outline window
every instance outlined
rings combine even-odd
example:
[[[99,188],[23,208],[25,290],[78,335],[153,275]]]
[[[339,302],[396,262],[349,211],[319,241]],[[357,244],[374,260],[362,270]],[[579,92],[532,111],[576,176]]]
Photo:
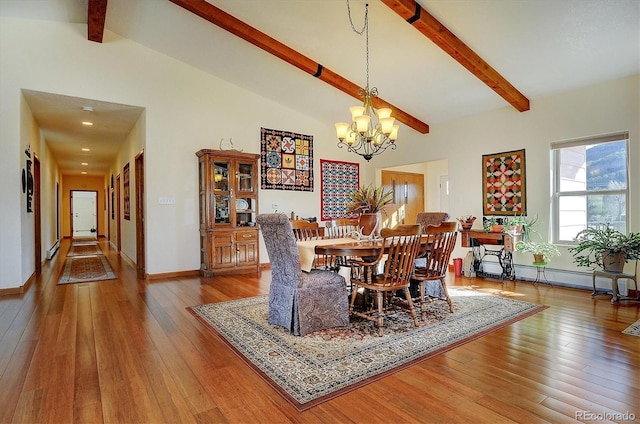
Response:
[[[551,143],[552,155],[553,187],[552,205],[553,223],[553,239],[555,243],[572,244],[576,235],[588,226],[595,226],[606,223],[626,234],[627,226],[629,188],[628,167],[628,132],[568,141]]]

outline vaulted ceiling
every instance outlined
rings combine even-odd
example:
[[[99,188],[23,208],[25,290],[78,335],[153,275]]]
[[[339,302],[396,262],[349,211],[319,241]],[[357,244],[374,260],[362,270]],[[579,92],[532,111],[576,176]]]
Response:
[[[520,114],[534,106],[537,98],[593,84],[640,73],[640,2],[635,0],[484,0],[369,0],[370,82],[379,89],[381,99],[395,107],[404,125],[401,131],[427,132],[430,125],[489,110],[508,107]],[[347,107],[358,102],[352,97],[354,89],[365,84],[365,40],[352,31],[345,0],[52,0],[45,2],[34,0],[0,0],[0,15],[88,23],[87,39],[98,41],[104,30],[103,43],[109,43],[115,33],[182,61],[294,109],[303,110],[332,126],[334,122],[347,120]],[[362,26],[365,0],[350,0],[351,15],[356,29]],[[231,15],[220,23],[215,17]]]

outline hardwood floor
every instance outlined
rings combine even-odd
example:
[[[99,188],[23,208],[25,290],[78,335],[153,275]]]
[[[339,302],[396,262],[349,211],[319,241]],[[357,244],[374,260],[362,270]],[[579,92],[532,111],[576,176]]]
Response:
[[[57,255],[43,267],[43,273],[24,295],[0,296],[0,422],[5,423],[183,423],[227,422],[232,423],[317,423],[482,422],[559,423],[582,421],[640,422],[640,339],[620,332],[640,318],[639,302],[609,303],[609,295],[591,299],[589,291],[534,285],[527,282],[507,282],[449,277],[449,285],[473,285],[476,289],[550,306],[545,311],[300,414],[184,309],[190,306],[264,294],[268,292],[270,273],[265,271],[261,279],[242,276],[217,277],[209,281],[194,278],[177,278],[147,281],[137,280],[135,269],[122,259],[104,241],[100,243],[119,280],[56,286],[70,242],[66,239]]]

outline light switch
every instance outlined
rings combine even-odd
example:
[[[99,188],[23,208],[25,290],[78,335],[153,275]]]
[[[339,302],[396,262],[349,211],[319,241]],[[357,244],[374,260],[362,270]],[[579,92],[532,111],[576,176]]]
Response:
[[[159,204],[162,205],[172,205],[176,204],[176,200],[175,197],[159,197]]]

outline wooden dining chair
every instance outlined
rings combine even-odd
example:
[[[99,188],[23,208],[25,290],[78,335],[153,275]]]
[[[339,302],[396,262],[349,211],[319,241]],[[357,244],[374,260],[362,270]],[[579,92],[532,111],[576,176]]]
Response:
[[[451,313],[453,313],[453,305],[447,289],[445,280],[448,270],[448,266],[451,255],[454,248],[457,236],[457,222],[445,222],[437,226],[428,226],[426,230],[428,237],[426,257],[426,264],[424,267],[420,266],[416,266],[411,281],[418,285],[418,292],[415,300],[419,304],[422,318],[426,318],[425,299],[439,298],[447,301]]]
[[[310,222],[306,220],[290,220],[291,225],[295,239],[299,241],[300,240],[310,240],[322,238],[319,229],[319,224],[316,222]]]
[[[414,266],[414,261],[420,248],[421,238],[421,227],[417,225],[405,225],[399,228],[390,229],[386,228],[381,230],[382,242],[385,249],[380,249],[379,255],[371,261],[361,260],[355,260],[354,264],[361,267],[361,272],[351,279],[354,288],[351,297],[349,313],[378,323],[378,335],[383,336],[384,317],[396,313],[401,309],[410,314],[416,327],[418,325],[417,318],[412,299],[408,289]],[[372,291],[376,296],[373,305],[365,305],[361,312],[354,307],[359,288]],[[394,301],[394,297],[397,292],[404,293],[406,304]],[[383,273],[377,274],[374,270],[385,257]]]
[[[338,238],[347,237],[354,232],[359,231],[358,225],[359,219],[341,218],[333,219],[325,223],[325,237]]]

